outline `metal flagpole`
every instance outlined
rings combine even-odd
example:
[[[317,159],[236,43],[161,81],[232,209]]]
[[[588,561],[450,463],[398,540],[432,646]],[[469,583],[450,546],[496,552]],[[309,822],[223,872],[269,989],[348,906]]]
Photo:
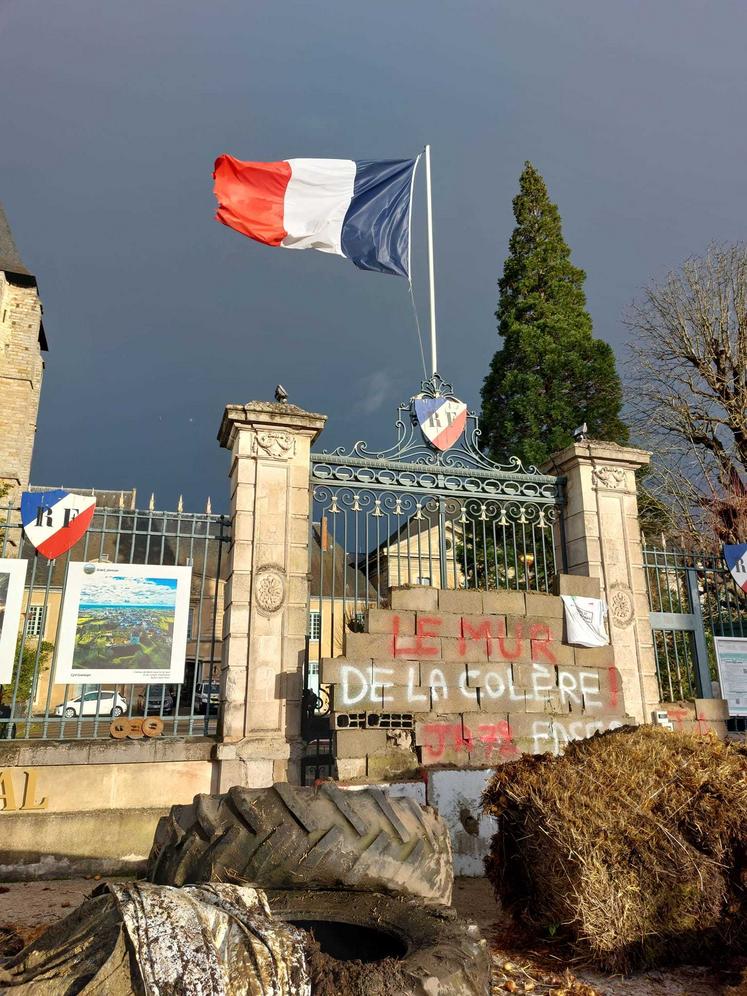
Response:
[[[432,211],[431,173],[430,156],[430,145],[425,145],[426,182],[427,208],[427,227],[428,249],[430,314],[431,338],[432,368],[433,376],[437,371],[437,355],[436,330],[434,271]]]

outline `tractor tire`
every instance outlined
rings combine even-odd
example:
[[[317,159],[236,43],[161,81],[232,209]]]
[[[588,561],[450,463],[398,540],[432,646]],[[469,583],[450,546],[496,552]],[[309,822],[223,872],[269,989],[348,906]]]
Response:
[[[420,901],[371,893],[365,894],[346,891],[316,892],[290,891],[267,891],[266,895],[274,919],[305,929],[312,935],[307,957],[312,993],[343,993],[348,996],[487,996],[490,992],[491,955],[476,926],[460,919],[452,908],[426,908]]]
[[[231,788],[226,795],[198,795],[191,806],[176,806],[159,822],[148,863],[148,879],[154,883],[179,886],[215,880],[249,882],[263,889],[322,889],[341,888],[416,896],[430,904],[450,905],[453,885],[453,869],[447,824],[429,807],[422,807],[411,798],[389,798],[376,786],[346,791],[329,781],[317,789],[297,788],[281,782],[267,789]]]

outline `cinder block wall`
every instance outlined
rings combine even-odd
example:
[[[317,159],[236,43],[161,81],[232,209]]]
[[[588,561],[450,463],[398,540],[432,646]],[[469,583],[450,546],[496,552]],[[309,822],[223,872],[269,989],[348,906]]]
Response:
[[[563,575],[557,579],[557,595],[508,591],[453,591],[424,587],[390,589],[390,608],[369,610],[366,633],[346,632],[343,657],[321,661],[321,682],[331,685],[339,779],[384,778],[414,773],[418,768],[432,766],[485,767],[516,758],[522,753],[559,752],[568,741],[635,721],[625,713],[620,676],[612,647],[584,648],[569,646],[564,638],[563,604],[559,593],[600,597],[599,579]]]

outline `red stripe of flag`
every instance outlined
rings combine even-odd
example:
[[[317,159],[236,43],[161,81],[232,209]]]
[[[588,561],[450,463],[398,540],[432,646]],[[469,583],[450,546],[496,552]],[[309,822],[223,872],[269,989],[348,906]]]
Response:
[[[273,162],[243,162],[229,155],[221,155],[215,162],[214,175],[214,192],[220,204],[215,218],[226,225],[255,240],[269,245],[278,246],[287,234],[284,225],[284,204],[285,192],[291,177],[291,167],[287,161]]]
[[[52,536],[37,547],[39,553],[49,559],[54,559],[69,550],[82,538],[93,518],[96,509],[95,503],[74,518],[69,524],[58,531]]]

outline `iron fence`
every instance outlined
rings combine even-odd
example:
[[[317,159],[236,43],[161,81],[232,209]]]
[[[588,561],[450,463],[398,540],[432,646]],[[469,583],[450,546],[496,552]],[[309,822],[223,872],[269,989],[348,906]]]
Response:
[[[747,637],[747,604],[720,556],[672,549],[646,547],[643,552],[649,595],[657,671],[661,702],[712,696],[711,683],[718,678],[714,641],[715,636]]]
[[[13,671],[10,682],[0,688],[0,739],[74,740],[108,738],[113,718],[157,717],[163,724],[162,737],[213,736],[217,727],[223,600],[223,582],[227,560],[225,546],[230,540],[230,521],[222,515],[118,508],[97,508],[85,536],[64,556],[51,561],[36,553],[22,531],[18,509],[8,506],[0,510],[0,557],[26,559],[28,563]],[[57,684],[54,679],[55,653],[59,641],[68,565],[74,561],[192,567],[184,680],[179,684]]]

